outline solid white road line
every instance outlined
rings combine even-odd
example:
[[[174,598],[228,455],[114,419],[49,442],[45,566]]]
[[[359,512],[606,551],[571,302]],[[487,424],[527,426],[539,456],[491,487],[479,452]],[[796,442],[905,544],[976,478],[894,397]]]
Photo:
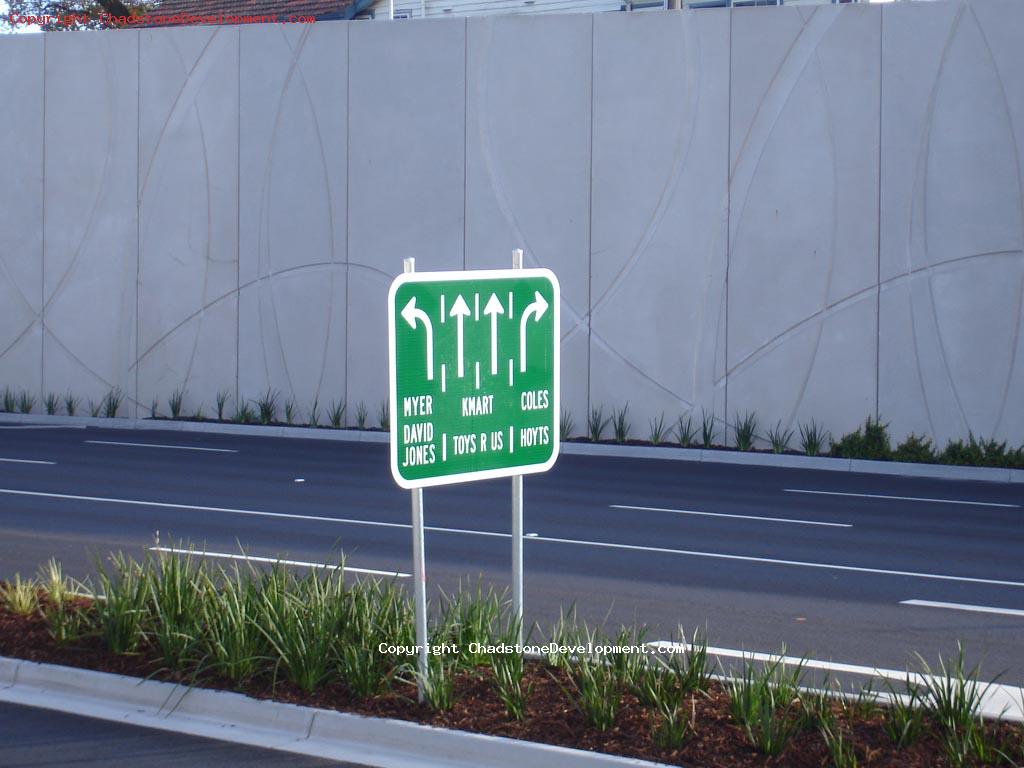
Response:
[[[93,440],[86,440],[85,443],[99,445],[106,445],[136,447],[187,450],[209,452],[238,453],[238,450],[233,449],[211,448],[179,445],[153,444],[128,442]]]
[[[41,429],[45,430],[50,429],[75,429],[82,430],[86,429],[86,425],[46,425],[25,424],[21,425],[0,425],[0,430],[26,430]]]
[[[609,507],[615,509],[660,512],[664,512],[685,515],[704,516],[784,523],[845,528],[851,528],[853,524],[836,523],[772,517],[737,514],[717,513],[700,511],[629,505],[613,504]]]
[[[404,578],[408,578],[411,574],[394,571],[388,571],[347,566],[341,566],[322,563],[290,560],[286,559],[224,553],[177,548],[155,546],[147,548],[149,551],[178,554],[245,561],[269,563],[279,563],[285,565],[333,570],[341,569],[348,572]]]
[[[1024,610],[1003,608],[935,601],[912,599],[910,600],[899,601],[901,605],[938,608],[971,612],[984,613],[1020,617],[1024,617]]]
[[[958,500],[916,497],[863,493],[785,488],[784,492],[849,497],[854,497],[925,502],[977,506],[983,506],[1005,508],[1017,508],[1021,505],[1014,504],[986,502],[966,500]]]
[[[57,462],[52,461],[19,459],[15,458],[0,458],[0,462],[17,463],[44,465],[55,465]]]
[[[750,562],[848,572],[896,576],[1024,588],[1024,582],[908,571],[831,564],[699,551],[540,536],[535,536],[529,540],[612,549],[677,555],[720,560]],[[410,529],[410,524],[317,516],[181,504],[7,489],[0,489],[0,494],[4,494],[164,508],[219,512],[242,515],[380,527]],[[427,526],[426,531],[500,538],[512,538],[510,533]]]
[[[274,512],[149,501],[30,491],[11,489],[0,489],[0,494],[6,494],[59,499],[163,508],[203,511],[250,516],[301,520],[378,527],[406,529],[411,528],[411,524],[376,521]],[[466,534],[490,537],[510,538],[512,534],[430,526],[425,526],[425,530],[444,533]]]
[[[806,669],[814,669],[908,682],[921,685],[936,679],[921,674],[904,671],[764,653],[713,647],[707,647],[708,654],[723,658],[733,658],[764,662],[779,660],[786,666],[802,666]],[[1024,689],[1015,686],[983,682],[980,686],[983,690],[980,708],[983,715],[1013,720],[1019,722],[1024,718]],[[666,641],[657,641],[646,644],[661,651],[685,652],[691,649],[691,644]]]

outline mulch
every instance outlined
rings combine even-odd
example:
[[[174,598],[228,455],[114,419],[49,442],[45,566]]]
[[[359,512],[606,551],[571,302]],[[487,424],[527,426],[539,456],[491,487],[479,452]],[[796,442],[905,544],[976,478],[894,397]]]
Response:
[[[832,764],[821,736],[814,730],[796,733],[780,756],[766,757],[751,747],[742,729],[731,720],[727,693],[715,683],[707,694],[695,694],[690,701],[695,731],[681,750],[661,749],[650,736],[657,723],[654,715],[629,694],[623,696],[614,727],[602,733],[590,726],[565,693],[571,687],[563,672],[537,662],[526,662],[525,684],[531,688],[523,721],[510,721],[493,690],[489,670],[461,671],[455,681],[456,699],[451,711],[435,712],[416,702],[415,686],[398,681],[388,693],[369,699],[357,699],[341,683],[333,683],[307,695],[287,682],[259,678],[239,687],[210,674],[175,673],[162,668],[159,654],[154,648],[142,647],[137,654],[122,657],[110,654],[97,636],[61,648],[53,641],[41,616],[18,617],[0,608],[0,655],[8,657],[245,693],[249,696],[377,717],[385,717],[460,730],[526,740],[698,768],[829,768]],[[915,745],[897,751],[884,731],[882,716],[845,720],[857,752],[859,765],[868,768],[933,768],[946,765],[939,734],[933,728]],[[1000,738],[1020,744],[1021,729],[1002,724]]]

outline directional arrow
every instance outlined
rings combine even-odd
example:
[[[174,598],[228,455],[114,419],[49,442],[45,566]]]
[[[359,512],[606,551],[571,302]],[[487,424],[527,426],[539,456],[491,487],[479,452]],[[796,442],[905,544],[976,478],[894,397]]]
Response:
[[[426,356],[427,380],[433,380],[434,373],[433,360],[433,332],[432,325],[428,316],[424,311],[416,307],[416,298],[414,295],[409,301],[401,312],[403,319],[408,323],[411,328],[415,330],[417,321],[420,320],[426,328]]]
[[[461,294],[460,294],[454,303],[450,312],[450,316],[456,318],[457,326],[457,374],[460,379],[464,376],[464,328],[463,326],[465,317],[471,315],[471,311]]]
[[[520,372],[526,372],[526,324],[528,319],[532,314],[537,322],[544,315],[549,305],[542,295],[537,291],[535,291],[534,301],[527,306],[522,314],[520,322]]]
[[[484,309],[484,315],[491,315],[491,374],[496,375],[498,371],[497,340],[497,316],[504,313],[504,308],[494,292],[492,293]]]

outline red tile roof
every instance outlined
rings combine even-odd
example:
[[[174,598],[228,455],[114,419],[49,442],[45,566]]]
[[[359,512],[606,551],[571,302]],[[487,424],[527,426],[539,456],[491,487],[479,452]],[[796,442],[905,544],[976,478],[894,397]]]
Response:
[[[161,0],[149,12],[146,22],[135,26],[155,27],[200,24],[224,25],[250,23],[276,23],[288,21],[292,17],[305,17],[302,21],[338,19],[350,18],[357,0]]]

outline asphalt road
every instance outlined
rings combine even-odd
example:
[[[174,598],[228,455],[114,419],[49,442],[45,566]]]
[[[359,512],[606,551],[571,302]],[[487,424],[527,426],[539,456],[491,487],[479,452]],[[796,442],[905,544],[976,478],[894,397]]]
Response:
[[[328,766],[360,767],[315,758],[213,740],[0,702],[0,765],[9,768],[41,768],[45,766],[62,766],[117,768],[136,768],[142,764],[150,768],[170,768],[186,765],[192,768],[220,768],[226,765],[243,765],[253,768],[324,768]]]
[[[1024,491],[1019,485],[874,476],[818,471],[563,455],[550,473],[526,478],[525,543],[527,617],[548,627],[562,606],[573,604],[586,620],[651,624],[649,640],[668,638],[676,626],[707,628],[712,645],[727,650],[776,651],[858,665],[904,669],[917,651],[933,662],[962,640],[987,677],[1020,686],[1024,679]],[[2,428],[0,432],[0,578],[32,572],[52,555],[62,560],[71,575],[91,572],[95,556],[120,548],[138,554],[159,535],[162,546],[180,538],[213,552],[284,558],[306,562],[336,562],[342,548],[349,567],[410,572],[409,495],[393,485],[385,445],[179,433],[78,429]],[[431,586],[450,588],[463,576],[507,584],[510,558],[510,482],[503,480],[425,491],[427,568]],[[958,607],[915,606],[904,601],[947,603]]]

